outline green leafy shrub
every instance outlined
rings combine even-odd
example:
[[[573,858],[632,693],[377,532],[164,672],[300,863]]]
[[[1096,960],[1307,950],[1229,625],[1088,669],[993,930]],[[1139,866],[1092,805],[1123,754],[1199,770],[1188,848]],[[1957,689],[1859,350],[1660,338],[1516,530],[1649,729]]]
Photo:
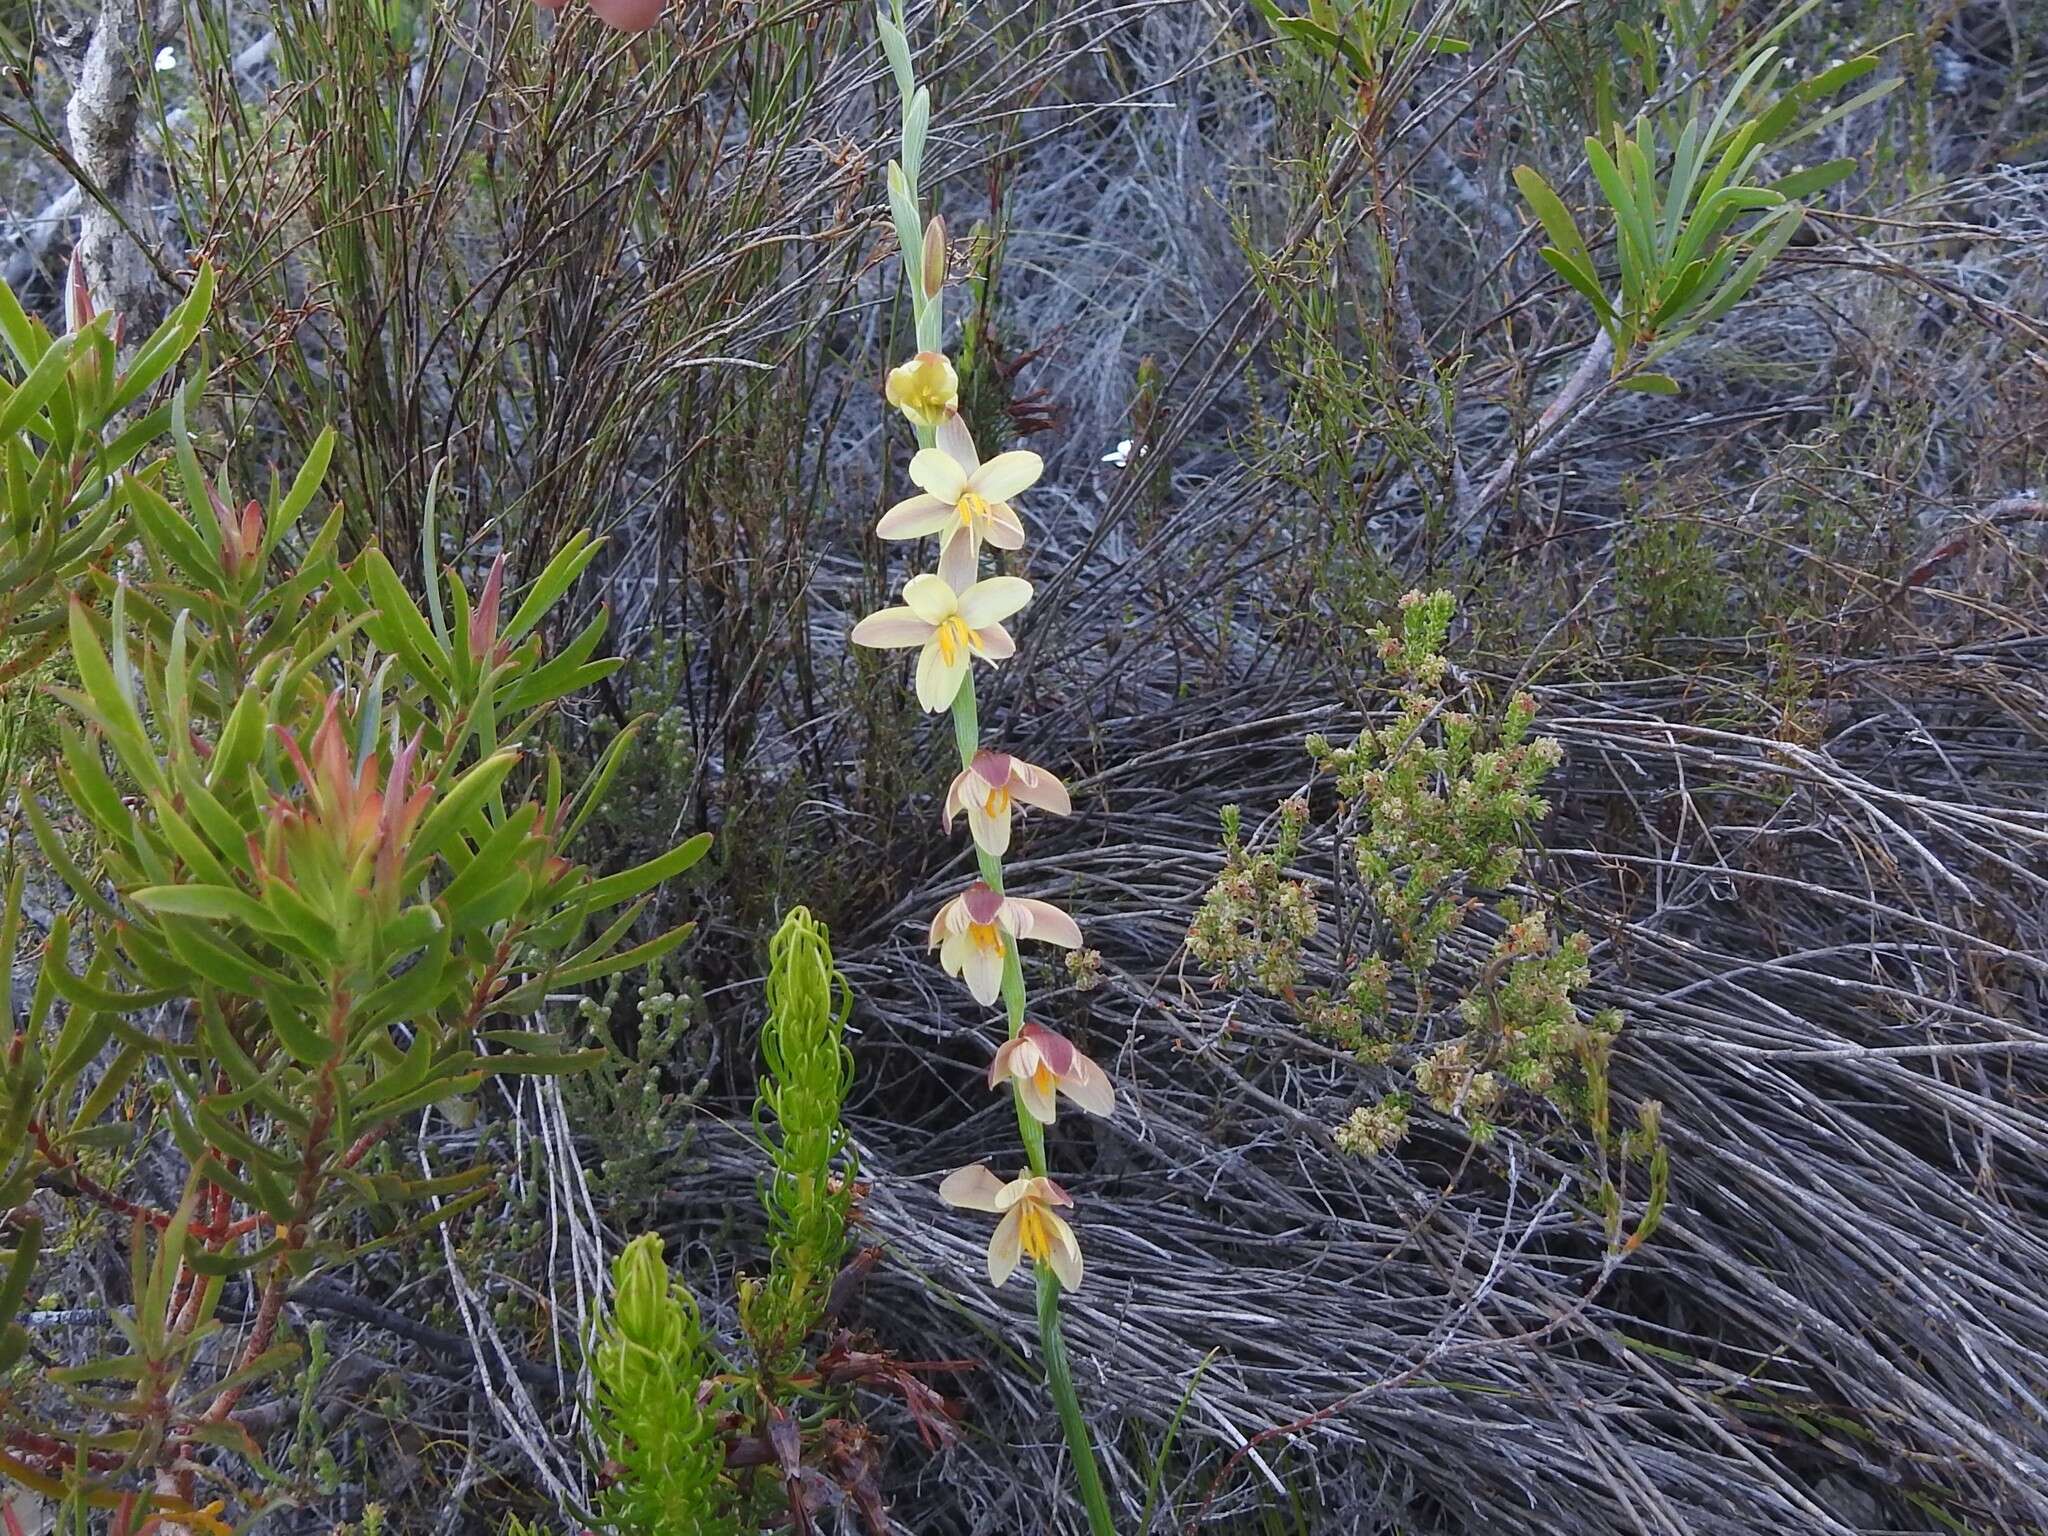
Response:
[[[654,961],[688,936],[689,924],[629,943],[654,887],[698,862],[710,841],[701,835],[622,873],[597,874],[571,852],[610,779],[616,753],[571,787],[557,758],[526,751],[550,709],[618,664],[596,658],[602,614],[549,655],[540,630],[599,547],[573,535],[514,605],[500,558],[471,593],[455,573],[422,569],[423,611],[378,548],[340,559],[341,509],[307,526],[336,440],[324,433],[290,484],[243,502],[207,476],[186,426],[199,394],[191,385],[96,449],[100,434],[176,364],[206,313],[205,277],[125,373],[116,373],[90,327],[70,340],[72,366],[49,385],[60,344],[3,324],[24,374],[11,386],[6,524],[43,555],[21,623],[32,654],[53,625],[75,685],[50,689],[64,710],[53,776],[70,809],[20,805],[39,853],[69,893],[42,946],[34,991],[18,1016],[0,978],[9,1045],[0,1055],[0,1208],[49,1189],[83,1222],[96,1213],[132,1229],[133,1304],[116,1315],[121,1348],[81,1366],[15,1376],[0,1391],[0,1441],[9,1475],[56,1495],[215,1529],[229,1500],[258,1511],[265,1495],[230,1469],[269,1470],[233,1411],[297,1360],[283,1304],[307,1276],[454,1219],[492,1194],[488,1163],[401,1172],[388,1142],[421,1109],[471,1094],[495,1075],[579,1070],[593,1053],[519,1024],[551,995]],[[160,1135],[178,1152],[184,1194],[169,1209],[153,1202],[134,1165]],[[224,1367],[213,1356],[223,1287],[245,1276],[256,1310]],[[17,868],[0,931],[18,954],[23,881]],[[200,1497],[200,1447],[228,1454],[203,1471],[215,1498]],[[17,428],[43,440],[43,469],[34,469]],[[84,499],[54,500],[47,487],[58,472]],[[168,431],[169,455],[130,469]],[[116,558],[105,547],[117,526],[130,541]]]
[[[1465,692],[1444,652],[1456,608],[1448,592],[1411,593],[1400,602],[1398,624],[1372,633],[1378,654],[1397,686],[1385,724],[1368,723],[1347,747],[1310,737],[1308,754],[1336,783],[1338,829],[1349,829],[1349,860],[1357,878],[1358,909],[1342,925],[1361,938],[1335,984],[1310,985],[1307,945],[1321,924],[1308,882],[1288,874],[1309,832],[1309,806],[1299,799],[1282,806],[1272,847],[1255,853],[1242,845],[1235,808],[1225,813],[1225,869],[1206,895],[1189,930],[1190,952],[1223,980],[1284,998],[1313,1031],[1377,1064],[1404,1059],[1415,1093],[1480,1139],[1490,1135],[1514,1088],[1537,1095],[1578,1116],[1585,1112],[1583,1056],[1620,1027],[1614,1016],[1582,1019],[1574,996],[1588,982],[1588,945],[1582,934],[1553,935],[1547,914],[1501,894],[1521,877],[1532,829],[1548,811],[1539,791],[1562,757],[1556,740],[1534,735],[1535,702],[1518,693],[1495,718],[1455,706]],[[1375,1154],[1397,1144],[1408,1125],[1409,1098],[1399,1093],[1355,1112],[1336,1132],[1340,1147]],[[1496,934],[1484,961],[1472,967],[1449,961],[1447,945],[1491,899]]]
[[[800,906],[789,913],[771,942],[761,1084],[754,1120],[771,1168],[764,1188],[770,1265],[764,1278],[741,1281],[739,1309],[746,1350],[723,1356],[703,1328],[695,1299],[662,1265],[662,1241],[651,1233],[635,1239],[614,1265],[614,1296],[593,1345],[593,1423],[614,1474],[601,1499],[601,1513],[622,1536],[662,1536],[756,1529],[778,1504],[800,1529],[809,1520],[813,1472],[877,1509],[865,1459],[852,1449],[866,1443],[866,1431],[848,1416],[847,1386],[878,1375],[923,1405],[912,1377],[878,1350],[855,1352],[838,1336],[813,1352],[804,1347],[824,1322],[846,1251],[855,1164],[841,1114],[853,1067],[843,1039],[852,995],[833,964],[827,930]]]
[[[1591,305],[1625,387],[1675,394],[1677,386],[1664,375],[1636,372],[1730,312],[1791,240],[1806,216],[1801,199],[1837,184],[1855,172],[1858,162],[1845,156],[1759,182],[1766,156],[1820,134],[1846,114],[1881,97],[1898,82],[1883,83],[1802,122],[1807,110],[1878,68],[1877,55],[1865,53],[1776,91],[1787,65],[1768,33],[1746,49],[1737,74],[1710,115],[1698,82],[1661,112],[1644,111],[1630,126],[1584,140],[1589,164],[1615,222],[1617,290],[1610,295],[1572,213],[1536,169],[1521,165],[1514,178],[1553,242],[1541,250],[1543,260]],[[1649,73],[1643,88],[1653,97],[1659,92],[1652,49],[1637,56]]]
[[[739,1494],[724,1472],[725,1456],[717,1422],[731,1400],[731,1390],[711,1379],[716,1360],[704,1337],[696,1304],[686,1287],[667,1273],[661,1237],[647,1233],[633,1240],[612,1264],[613,1296],[591,1353],[595,1417],[599,1441],[614,1468],[613,1479],[600,1495],[599,1512],[613,1528],[640,1536],[712,1536],[742,1528],[732,1514]]]
[[[771,1273],[746,1310],[746,1324],[764,1368],[786,1371],[803,1339],[815,1329],[824,1314],[828,1291],[845,1255],[855,1164],[841,1110],[852,1079],[852,1061],[843,1039],[852,999],[844,979],[833,968],[827,932],[803,907],[792,910],[771,943],[767,1018],[760,1041],[765,1065],[754,1121],[774,1167],[763,1194],[770,1225]]]
[[[5,378],[0,380],[0,454],[4,454],[5,502],[0,522],[0,691],[24,677],[63,643],[65,603],[128,537],[131,501],[124,475],[168,426],[169,407],[160,405],[130,421],[131,413],[187,353],[209,313],[214,284],[211,268],[202,268],[191,292],[125,363],[118,362],[111,316],[96,315],[77,275],[72,276],[71,317],[78,328],[60,339],[22,310],[13,293],[0,283],[0,342],[5,344]]]

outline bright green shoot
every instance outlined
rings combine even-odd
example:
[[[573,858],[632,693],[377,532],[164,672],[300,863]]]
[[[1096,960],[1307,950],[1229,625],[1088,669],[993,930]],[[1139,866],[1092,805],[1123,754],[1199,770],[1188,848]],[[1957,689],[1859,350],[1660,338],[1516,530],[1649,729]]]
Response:
[[[1891,87],[1879,86],[1803,125],[1794,125],[1808,106],[1876,69],[1876,55],[1862,54],[1772,97],[1784,64],[1775,47],[1764,47],[1751,58],[1710,115],[1695,95],[1684,114],[1641,115],[1628,127],[1614,126],[1609,141],[1587,138],[1588,162],[1614,221],[1615,289],[1604,283],[1591,247],[1564,201],[1534,167],[1519,166],[1515,180],[1551,239],[1539,254],[1590,305],[1613,350],[1613,370],[1625,387],[1670,394],[1677,387],[1665,376],[1640,371],[1702,328],[1722,318],[1748,293],[1795,235],[1807,214],[1802,199],[1842,181],[1857,168],[1854,159],[1835,159],[1768,180],[1759,179],[1767,153],[1797,143]]]

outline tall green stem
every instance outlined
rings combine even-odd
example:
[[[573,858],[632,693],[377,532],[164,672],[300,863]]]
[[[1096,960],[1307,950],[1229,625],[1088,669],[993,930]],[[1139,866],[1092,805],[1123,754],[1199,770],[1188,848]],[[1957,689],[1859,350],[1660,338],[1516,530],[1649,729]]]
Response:
[[[1114,1536],[1115,1528],[1089,1433],[1074,1386],[1059,1315],[1060,1282],[1048,1266],[1037,1268],[1038,1320],[1048,1382],[1075,1465],[1075,1472],[1093,1536]]]

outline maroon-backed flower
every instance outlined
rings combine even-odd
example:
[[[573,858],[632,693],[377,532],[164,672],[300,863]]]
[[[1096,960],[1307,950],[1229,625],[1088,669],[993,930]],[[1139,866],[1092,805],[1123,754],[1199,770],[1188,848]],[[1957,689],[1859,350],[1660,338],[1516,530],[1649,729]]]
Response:
[[[1106,1117],[1115,1111],[1115,1093],[1110,1081],[1098,1065],[1062,1035],[1033,1023],[1026,1023],[1018,1035],[1005,1042],[997,1052],[988,1072],[989,1087],[996,1088],[1006,1079],[1013,1085],[1020,1101],[1035,1120],[1047,1126],[1055,1123],[1057,1094],[1063,1093],[1086,1113]]]
[[[1055,906],[1041,900],[1005,896],[979,880],[941,907],[930,925],[928,944],[939,949],[942,969],[962,979],[978,1002],[988,1006],[1000,996],[1006,943],[1031,938],[1071,949],[1079,948],[1083,938],[1073,919]]]
[[[1063,783],[1048,770],[1007,754],[981,749],[951,783],[943,806],[943,822],[949,829],[955,817],[964,809],[975,845],[998,859],[1008,851],[1013,806],[1020,802],[1063,817],[1072,813],[1071,800]]]

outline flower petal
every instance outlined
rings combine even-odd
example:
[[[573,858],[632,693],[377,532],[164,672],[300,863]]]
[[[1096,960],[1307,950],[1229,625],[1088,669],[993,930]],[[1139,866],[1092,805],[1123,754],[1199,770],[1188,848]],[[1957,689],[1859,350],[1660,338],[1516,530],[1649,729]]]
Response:
[[[1052,1238],[1048,1261],[1064,1290],[1078,1291],[1083,1279],[1083,1263],[1080,1248],[1071,1227],[1063,1218],[1048,1210],[1042,1214],[1051,1229]]]
[[[1029,898],[1009,898],[1009,906],[1018,938],[1029,938],[1071,949],[1078,949],[1082,943],[1082,935],[1075,921],[1060,909],[1045,901]]]
[[[969,656],[963,651],[958,653],[948,662],[935,641],[926,644],[920,654],[916,677],[916,691],[919,702],[929,712],[938,713],[949,709],[959,692],[970,665]]]
[[[992,1005],[1000,995],[1004,964],[1002,950],[969,942],[961,977],[976,1001],[984,1006]]]
[[[953,919],[962,898],[955,896],[942,905],[935,914],[929,926],[928,947],[938,947],[949,934],[960,933],[964,928],[964,923],[956,923]]]
[[[1034,1176],[1025,1180],[1033,1196],[1046,1205],[1070,1208],[1074,1205],[1074,1201],[1065,1189],[1050,1177]]]
[[[1021,450],[1013,450],[996,455],[972,472],[969,478],[969,487],[989,502],[1007,501],[1036,483],[1043,472],[1043,461],[1037,453]]]
[[[1053,814],[1062,816],[1071,815],[1072,807],[1068,791],[1060,779],[1049,771],[1027,763],[1015,762],[1008,787],[1013,798]]]
[[[1016,642],[1010,632],[999,622],[982,627],[976,631],[982,646],[982,653],[991,663],[1008,659],[1016,654]]]
[[[978,550],[973,530],[954,521],[944,539],[938,564],[938,575],[955,592],[967,590],[974,585],[978,569]]]
[[[1022,1207],[1012,1207],[998,1224],[990,1242],[987,1258],[988,1273],[991,1284],[1000,1288],[1015,1271],[1021,1258],[1021,1241]]]
[[[921,494],[899,502],[886,511],[876,525],[876,532],[881,538],[896,540],[924,537],[942,530],[957,518],[952,504],[927,494]]]
[[[999,859],[1007,853],[1011,838],[1011,817],[1007,809],[998,816],[990,816],[980,804],[971,799],[965,804],[971,837],[978,848]]]
[[[971,628],[980,629],[1010,617],[1028,604],[1032,595],[1031,583],[1019,577],[997,576],[976,583],[958,594],[958,612]],[[906,587],[906,602],[911,600]]]
[[[951,1207],[994,1212],[1002,1208],[997,1203],[1006,1183],[984,1164],[977,1163],[955,1170],[942,1181],[938,1193],[942,1201]]]
[[[1107,1118],[1115,1112],[1115,1091],[1109,1079],[1099,1066],[1086,1056],[1077,1053],[1073,1069],[1061,1077],[1060,1088],[1070,1100],[1087,1113]]]
[[[957,502],[967,483],[970,471],[951,454],[937,448],[922,449],[914,455],[908,468],[909,479],[918,487],[949,506]]]
[[[963,770],[952,778],[943,802],[941,822],[942,828],[950,830],[953,822],[968,801],[973,776],[970,770]]]
[[[937,427],[935,439],[938,450],[950,456],[962,469],[965,476],[970,477],[980,466],[979,456],[970,431],[957,411],[948,413]]]
[[[1024,1042],[1016,1037],[1005,1041],[999,1048],[992,1059],[988,1074],[987,1085],[993,1090],[1011,1072],[1013,1063]]]
[[[1076,1060],[1083,1059],[1077,1049],[1065,1036],[1034,1023],[1026,1023],[1020,1032],[1019,1041],[1029,1041],[1056,1077],[1064,1077],[1071,1071]]]
[[[1023,547],[1025,540],[1024,530],[1018,515],[1007,503],[998,502],[990,504],[988,514],[984,521],[983,535],[991,546],[1006,550],[1015,550]]]
[[[1040,1083],[1035,1076],[1014,1079],[1018,1098],[1028,1113],[1040,1124],[1049,1126],[1055,1123],[1057,1115],[1056,1096],[1054,1089]]]
[[[848,637],[852,643],[874,648],[904,648],[922,645],[931,638],[934,626],[906,607],[892,607],[863,618],[853,628]]]
[[[925,573],[913,577],[906,583],[903,593],[905,603],[910,610],[935,627],[959,611],[956,589],[939,576]]]

